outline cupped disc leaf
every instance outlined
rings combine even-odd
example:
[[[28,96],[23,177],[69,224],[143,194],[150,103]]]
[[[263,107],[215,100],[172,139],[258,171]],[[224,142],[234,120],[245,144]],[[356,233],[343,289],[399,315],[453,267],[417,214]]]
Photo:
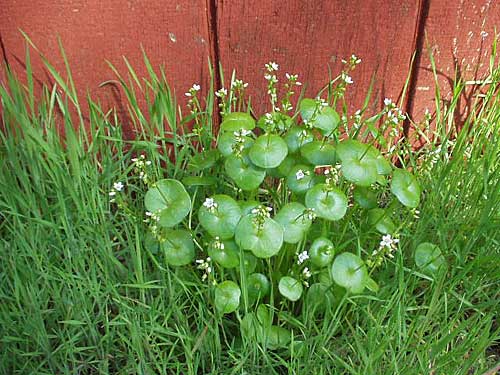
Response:
[[[208,247],[208,254],[214,262],[225,268],[236,268],[239,264],[239,249],[234,241],[221,241],[222,246],[216,246],[212,245]]]
[[[223,239],[228,239],[234,236],[234,232],[242,214],[241,209],[237,202],[232,198],[226,195],[216,195],[209,199],[213,200],[213,206],[211,207],[201,206],[198,213],[198,217],[201,225],[211,236]]]
[[[272,172],[273,177],[282,178],[287,177],[292,167],[297,164],[297,161],[295,157],[291,155],[287,155],[287,156],[280,165],[276,168],[268,171],[269,172],[273,171]]]
[[[194,243],[191,234],[184,230],[168,230],[165,234],[164,239],[160,244],[161,249],[164,253],[167,264],[174,266],[182,266],[190,263],[195,259]]]
[[[303,157],[310,163],[314,165],[335,165],[336,157],[335,147],[331,144],[320,141],[314,141],[304,145],[300,148],[300,152]]]
[[[351,139],[340,142],[337,147],[337,154],[342,162],[342,173],[348,181],[360,186],[369,186],[377,181],[378,173],[377,159],[378,153],[376,149],[373,146],[362,143],[356,140]]]
[[[386,175],[391,173],[392,172],[392,168],[390,163],[383,155],[379,154],[376,158],[377,172],[381,175]]]
[[[267,345],[270,349],[274,349],[286,347],[290,343],[291,339],[291,332],[285,328],[280,326],[272,325],[267,332]]]
[[[232,155],[226,159],[225,164],[225,169],[228,176],[235,182],[237,186],[243,190],[254,190],[258,188],[263,181],[266,174],[265,170],[260,169],[253,166],[245,161],[244,158]]]
[[[287,177],[287,184],[289,189],[293,192],[297,194],[302,194],[308,191],[314,184],[314,169],[308,165],[297,164],[291,168]]]
[[[379,208],[375,208],[368,211],[368,221],[370,225],[374,226],[380,233],[385,234],[390,234],[395,232],[396,226],[392,220],[389,214],[383,209]]]
[[[309,252],[310,261],[316,266],[320,268],[328,266],[332,261],[334,257],[335,253],[334,247],[332,241],[324,237],[320,237],[315,239],[311,245]]]
[[[372,209],[377,207],[377,196],[376,192],[366,187],[356,186],[353,192],[353,197],[355,202],[365,209]]]
[[[315,139],[313,134],[310,130],[303,127],[295,126],[288,130],[284,137],[284,139],[288,147],[290,153],[294,153],[298,151],[304,145],[311,142]]]
[[[264,274],[260,273],[252,273],[247,279],[247,288],[248,296],[251,302],[252,303],[259,299],[261,300],[268,295],[270,291],[271,285],[268,279]]]
[[[309,98],[305,98],[301,100],[299,104],[299,108],[301,116],[304,121],[310,121],[312,117],[316,114],[319,106],[318,105],[314,99]]]
[[[216,286],[215,293],[215,305],[217,310],[225,314],[233,312],[238,308],[240,300],[241,293],[240,289],[238,285],[232,281],[224,281]]]
[[[294,278],[287,276],[285,276],[280,279],[278,287],[281,295],[282,295],[291,301],[297,301],[301,296],[303,291],[303,287],[302,283]]]
[[[257,266],[257,258],[250,252],[245,252],[242,254],[242,258],[243,262],[242,261],[243,268],[246,274],[250,274],[255,271],[255,270]]]
[[[430,275],[434,275],[446,267],[446,261],[441,252],[440,248],[435,244],[425,242],[418,245],[415,252],[415,262],[418,267],[425,273]]]
[[[293,244],[297,243],[303,239],[304,235],[309,229],[312,223],[311,219],[306,215],[306,207],[300,203],[296,202],[291,202],[282,207],[275,217],[275,220],[283,226],[284,230],[284,242]]]
[[[240,152],[244,150],[248,149],[254,144],[254,140],[248,136],[238,136],[233,133],[235,132],[223,132],[219,137],[217,141],[217,147],[221,154],[226,157],[234,153],[234,149],[238,143],[236,139],[241,139],[242,141],[239,145],[241,148]]]
[[[278,253],[282,246],[283,242],[284,231],[282,225],[270,218],[263,219],[263,223],[259,225],[256,221],[254,215],[247,215],[240,220],[235,232],[235,238],[236,242],[242,249],[251,251],[257,258],[268,258]]]
[[[319,129],[322,134],[326,136],[331,135],[337,128],[340,122],[340,117],[338,113],[331,107],[327,106],[322,106],[319,111],[319,113],[315,119],[312,124],[315,128]]]
[[[370,279],[365,265],[362,259],[351,253],[345,252],[336,257],[332,265],[331,272],[334,282],[352,293],[361,293]]]
[[[208,150],[197,154],[190,160],[189,165],[190,169],[196,172],[212,167],[217,161],[220,157],[220,154],[218,150],[212,149],[213,150]]]
[[[233,132],[243,130],[241,129],[248,130],[253,130],[255,127],[255,121],[250,114],[242,112],[233,112],[226,115],[224,119],[220,125],[220,129],[225,132],[228,131]]]
[[[191,200],[189,195],[182,184],[178,181],[173,179],[164,179],[155,183],[145,194],[145,206],[148,211],[154,213],[159,216],[158,224],[163,227],[169,228],[174,226],[182,221],[187,216],[191,209]]]
[[[339,220],[346,214],[348,202],[346,195],[340,190],[329,186],[325,184],[318,184],[307,191],[305,198],[306,207],[314,209],[314,213],[319,217],[332,221]]]
[[[403,169],[395,169],[393,175],[392,179],[391,188],[392,193],[396,196],[401,203],[406,206],[412,208],[416,208],[420,201],[421,188],[418,182],[414,176],[409,172]]]
[[[250,160],[257,166],[265,169],[278,167],[288,154],[288,149],[285,141],[280,136],[273,134],[264,134],[256,139],[249,151]]]

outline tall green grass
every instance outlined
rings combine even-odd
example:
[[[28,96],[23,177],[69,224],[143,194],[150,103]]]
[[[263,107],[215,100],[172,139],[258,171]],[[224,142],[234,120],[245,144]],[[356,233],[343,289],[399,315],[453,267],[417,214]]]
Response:
[[[177,103],[162,71],[157,74],[145,56],[148,79],[139,78],[129,63],[126,77],[115,73],[127,100],[127,110],[138,136],[136,140],[124,140],[118,114],[104,111],[91,97],[79,98],[70,77],[69,65],[64,77],[45,61],[56,85],[44,88],[42,95],[36,95],[27,52],[27,79],[23,84],[10,72],[0,88],[4,129],[0,136],[0,373],[11,374],[258,374],[481,374],[499,362],[500,328],[497,319],[500,297],[500,98],[496,96],[500,82],[500,69],[495,59],[482,95],[474,104],[461,132],[454,132],[455,99],[447,108],[437,99],[436,133],[426,151],[434,151],[447,140],[453,142],[442,148],[428,168],[418,167],[426,154],[410,153],[406,162],[418,171],[425,192],[419,220],[401,233],[402,250],[380,275],[381,290],[373,296],[352,298],[341,305],[336,313],[324,319],[295,322],[302,339],[287,350],[272,351],[239,339],[237,322],[215,315],[207,289],[186,272],[166,268],[142,245],[146,230],[141,218],[133,220],[110,206],[108,193],[113,183],[131,175],[130,158],[144,151],[153,162],[155,176],[180,177],[196,149],[209,146],[213,139],[214,98],[210,93],[201,116],[205,131],[201,137],[189,131],[180,115]],[[422,240],[439,244],[450,266],[445,276],[434,281],[416,271],[412,252]],[[458,99],[467,86],[457,81],[453,94]],[[86,131],[80,131],[83,117],[88,112]],[[144,99],[145,111],[138,105]]]

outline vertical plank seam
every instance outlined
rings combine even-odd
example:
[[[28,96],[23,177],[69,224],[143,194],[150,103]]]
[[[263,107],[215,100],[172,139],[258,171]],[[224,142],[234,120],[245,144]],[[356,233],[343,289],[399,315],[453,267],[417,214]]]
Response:
[[[209,29],[208,31],[210,47],[210,63],[213,67],[214,83],[214,89],[217,90],[222,87],[220,71],[219,69],[220,63],[219,34],[218,36],[218,0],[207,0],[208,24]],[[215,102],[214,107],[214,121],[217,129],[221,121],[221,118],[218,105]]]
[[[409,115],[413,109],[415,101],[416,88],[418,79],[418,71],[421,63],[425,37],[425,29],[430,7],[430,0],[421,0],[419,3],[419,7],[415,26],[414,49],[415,57],[410,72],[410,79],[407,99],[405,104],[404,111]],[[410,120],[408,115],[403,125],[403,131],[404,137],[408,137],[411,124]]]
[[[4,62],[6,66],[6,69],[10,69],[9,61],[8,59],[6,50],[2,35],[0,31],[0,48],[2,53],[2,57]]]

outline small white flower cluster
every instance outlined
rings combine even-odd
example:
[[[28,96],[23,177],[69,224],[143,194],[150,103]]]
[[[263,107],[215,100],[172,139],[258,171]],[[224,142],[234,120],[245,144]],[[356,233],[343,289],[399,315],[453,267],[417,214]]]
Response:
[[[215,95],[220,98],[224,98],[226,97],[228,93],[226,87],[225,89],[224,87],[220,89],[215,92]]]
[[[379,244],[379,248],[374,250],[373,251],[370,257],[367,261],[367,265],[372,268],[377,267],[381,265],[385,256],[392,259],[394,258],[393,252],[397,249],[397,244],[399,243],[399,239],[393,237],[389,234],[385,234],[387,235],[383,235],[382,239]]]
[[[148,183],[148,178],[147,167],[148,167],[153,163],[149,160],[146,160],[145,154],[141,154],[138,158],[132,158],[131,161],[133,162],[134,168],[134,172],[139,175],[139,177],[144,183]]]
[[[277,92],[276,85],[278,82],[277,76],[276,76],[275,72],[278,71],[279,66],[277,63],[273,62],[268,62],[270,63],[265,64],[266,71],[267,71],[264,77],[268,82],[268,89],[267,93],[270,95],[272,105],[274,110],[276,110],[277,106],[276,107],[277,97]]]
[[[193,85],[189,90],[189,91],[185,93],[185,96],[190,97],[194,97],[196,96],[198,91],[200,91],[201,87],[199,84],[193,84]]]
[[[218,205],[213,198],[209,197],[207,197],[204,202],[203,205],[209,212],[213,213],[217,210],[218,206]]]
[[[116,197],[117,193],[122,191],[124,187],[124,184],[121,182],[115,182],[110,192],[109,193],[110,198],[110,202],[114,202]]]
[[[252,209],[251,213],[254,215],[253,219],[253,223],[259,227],[259,228],[263,226],[267,218],[269,218],[271,213],[272,209],[271,207],[267,207],[263,205],[259,205],[258,207]]]
[[[302,84],[302,83],[298,81],[298,74],[292,75],[294,74],[285,73],[285,76],[290,83],[295,85],[297,86],[301,86]]]
[[[384,98],[384,106],[385,106],[384,110],[387,114],[388,121],[394,125],[398,125],[400,122],[405,120],[406,118],[405,114],[403,114],[402,110],[395,105],[390,98]],[[399,130],[395,127],[391,130],[390,135],[394,137],[399,135]]]
[[[339,180],[341,173],[341,165],[337,163],[334,167],[325,169],[324,174],[326,177],[325,183],[328,185],[332,186],[337,184]]]
[[[147,218],[145,221],[148,221],[148,218],[154,221],[158,222],[160,219],[160,211],[154,212],[146,211],[145,214]]]
[[[225,245],[224,244],[220,239],[220,237],[216,236],[212,244],[213,248],[217,250],[223,250],[225,249]]]
[[[341,60],[343,64],[349,64],[354,66],[359,64],[363,61],[354,54],[352,54],[349,60],[350,61],[348,61],[344,59]]]
[[[264,118],[265,116],[264,122],[267,127],[272,128],[275,126],[273,115],[270,113],[265,113]]]
[[[309,255],[307,251],[303,251],[303,252],[297,254],[297,264],[299,265],[303,263],[308,259],[309,259]]]
[[[212,258],[208,257],[204,260],[205,259],[198,259],[195,261],[197,265],[197,269],[203,270],[202,281],[205,281],[211,273],[212,271],[211,263],[211,259]]]
[[[295,175],[297,180],[301,180],[307,175],[305,174],[309,171],[304,172],[302,169],[299,169],[296,173]]]
[[[305,267],[302,272],[303,284],[307,289],[309,286],[309,282],[307,281],[312,275],[312,274],[308,267]]]
[[[233,88],[235,90],[241,90],[248,87],[248,83],[246,83],[239,79],[236,79],[231,82],[231,88]]]
[[[354,83],[352,77],[345,72],[342,72],[341,74],[341,78],[344,83],[348,85]]]

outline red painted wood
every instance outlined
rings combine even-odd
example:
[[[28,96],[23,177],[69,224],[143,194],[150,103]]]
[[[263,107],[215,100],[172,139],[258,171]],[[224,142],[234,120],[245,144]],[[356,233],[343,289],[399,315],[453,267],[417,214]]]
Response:
[[[491,47],[494,37],[494,28],[500,26],[500,2],[496,0],[453,1],[445,0],[431,0],[425,24],[426,42],[423,47],[421,58],[417,67],[413,96],[413,104],[409,110],[414,120],[418,122],[422,120],[426,109],[433,113],[435,109],[434,79],[428,51],[432,51],[439,73],[439,83],[443,102],[449,101],[452,97],[451,92],[453,81],[457,76],[469,81],[484,78],[488,70]],[[469,85],[465,95],[460,98],[456,119],[460,122],[466,115],[468,106],[478,89],[477,85]]]
[[[25,49],[24,40],[18,29],[22,29],[51,61],[60,72],[64,71],[63,63],[58,52],[57,36],[60,36],[71,66],[75,83],[82,94],[88,89],[94,97],[99,97],[110,105],[114,101],[110,87],[99,88],[99,83],[116,78],[105,62],[106,59],[118,67],[121,72],[125,72],[125,65],[121,59],[124,54],[140,76],[148,76],[142,60],[141,44],[143,46],[153,65],[157,67],[164,63],[170,84],[178,91],[178,97],[182,98],[185,91],[195,82],[207,88],[209,80],[207,63],[210,52],[209,33],[206,2],[202,0],[163,1],[159,0],[109,0],[105,1],[91,0],[36,0],[28,1],[2,0],[0,8],[0,32],[10,64],[18,72],[24,70],[17,60],[24,61]],[[35,76],[43,81],[47,80],[40,59],[33,58]]]
[[[373,97],[378,108],[385,97],[397,98],[401,91],[408,73],[411,58],[415,45],[415,34],[419,10],[419,1],[407,0],[366,1],[360,0],[348,1],[340,0],[318,1],[290,0],[285,2],[258,0],[249,2],[245,0],[218,0],[218,24],[219,56],[226,73],[236,69],[239,77],[250,83],[249,89],[258,114],[270,109],[266,95],[266,83],[263,78],[265,62],[276,61],[280,66],[281,73],[299,73],[299,80],[308,83],[306,94],[312,97],[328,80],[328,64],[336,75],[340,70],[340,60],[355,54],[362,59],[362,63],[352,75],[354,82],[346,96],[352,111],[360,108],[365,97],[372,75],[376,80]]]

